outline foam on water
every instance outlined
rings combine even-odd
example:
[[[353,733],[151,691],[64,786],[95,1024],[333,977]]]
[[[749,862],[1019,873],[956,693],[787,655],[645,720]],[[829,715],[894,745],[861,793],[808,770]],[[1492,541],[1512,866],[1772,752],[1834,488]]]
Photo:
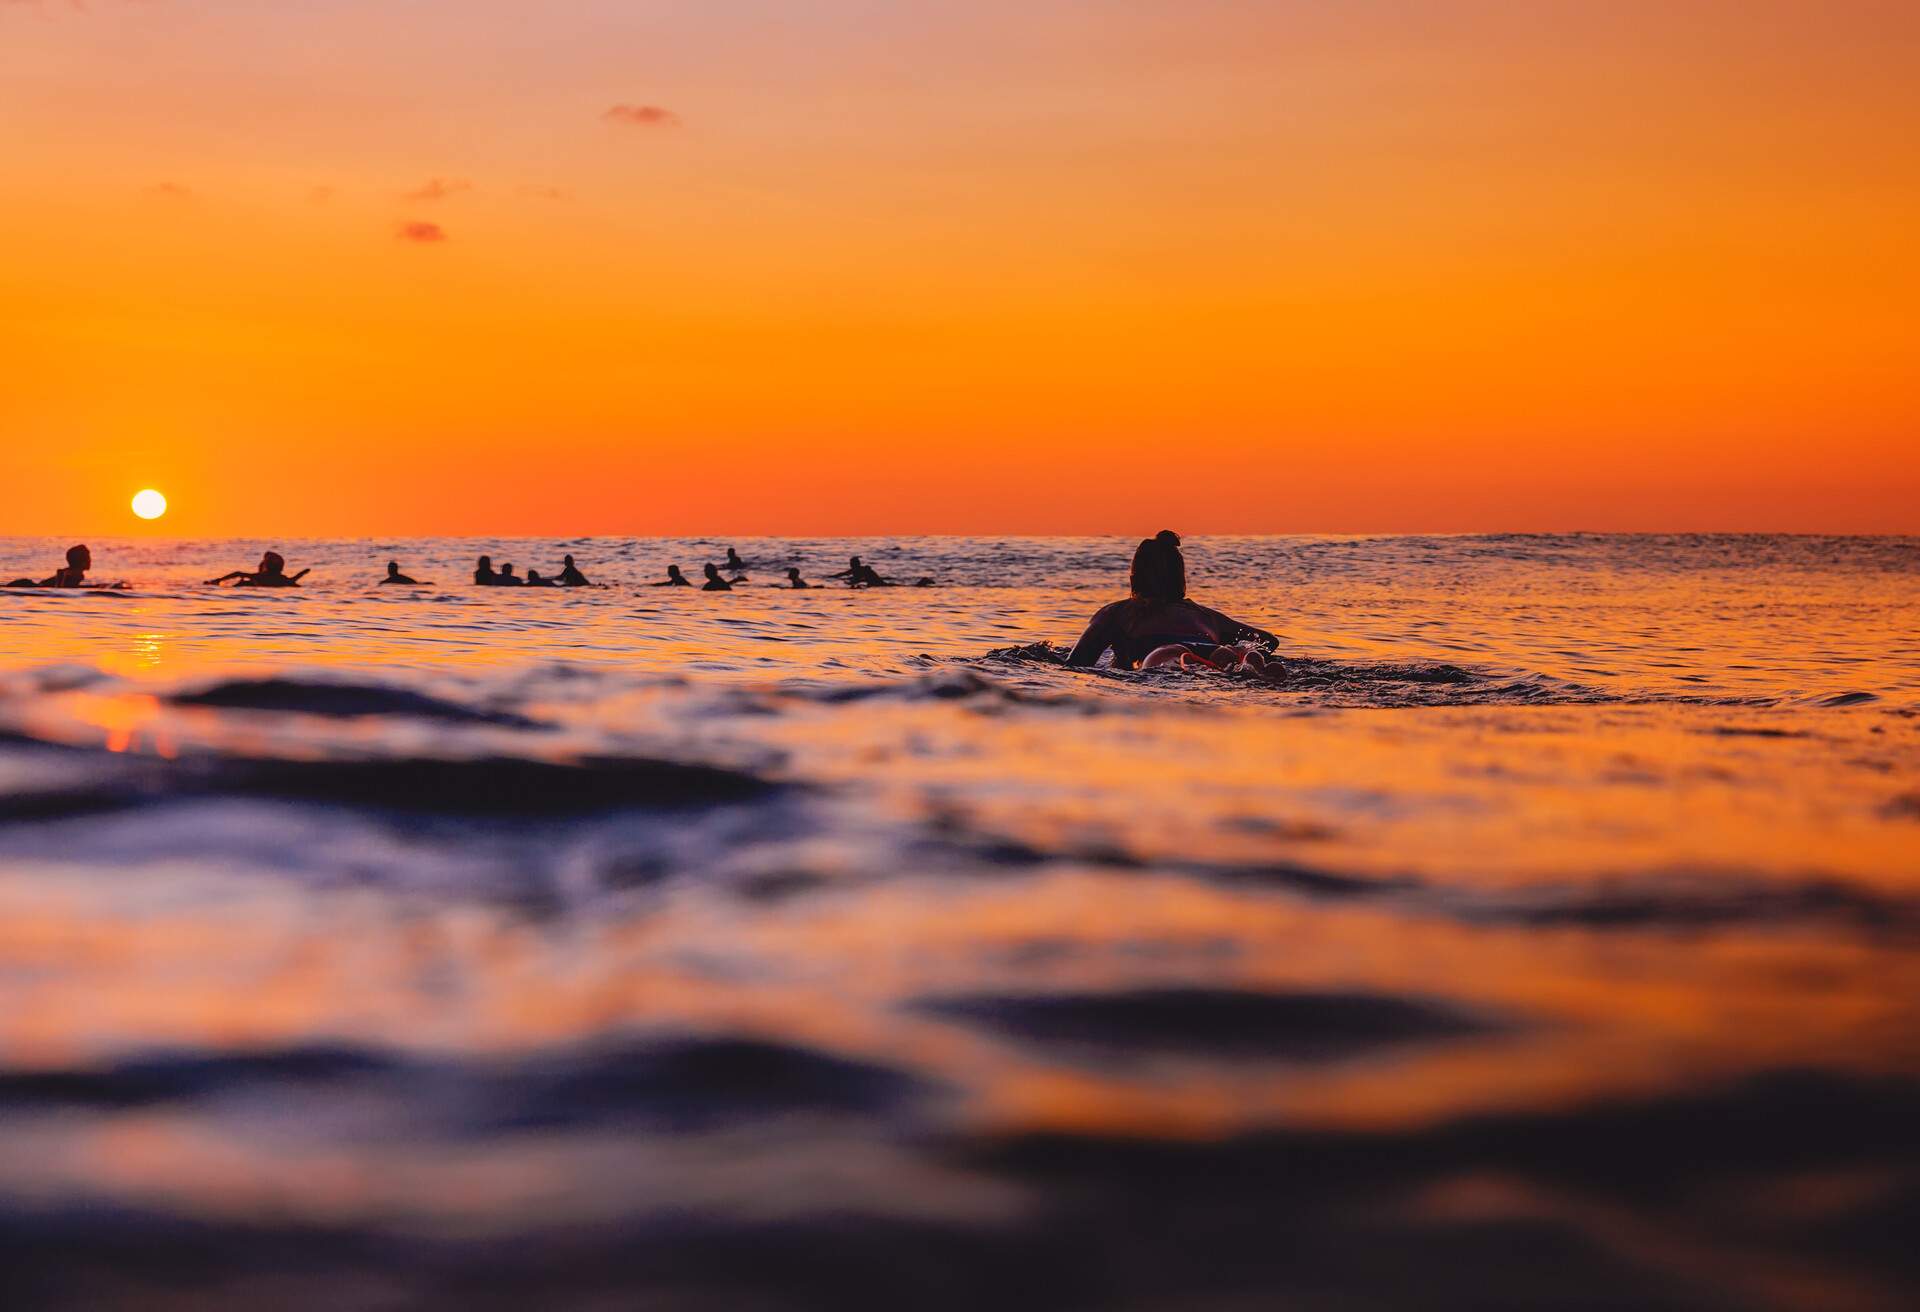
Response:
[[[993,1298],[1063,1305],[1537,1306],[1901,1306],[1917,1286],[1908,1240],[1920,1195],[1920,801],[1920,543],[1905,539],[1557,537],[1195,540],[1195,593],[1282,634],[1294,676],[1284,687],[1177,671],[1068,670],[1058,659],[1093,608],[1121,591],[1128,544],[1103,540],[739,541],[755,579],[731,595],[639,587],[672,559],[692,570],[724,542],[91,543],[124,595],[0,595],[0,1258],[29,1303],[141,1307],[163,1286],[205,1307],[403,1305],[974,1306]],[[542,569],[570,550],[604,588],[510,593],[457,586],[480,551]],[[818,580],[852,553],[935,589],[791,592],[758,586],[794,562]],[[297,593],[236,593],[197,585],[274,545],[315,572]],[[67,544],[0,541],[0,575],[33,571]],[[437,587],[371,587],[390,556]]]

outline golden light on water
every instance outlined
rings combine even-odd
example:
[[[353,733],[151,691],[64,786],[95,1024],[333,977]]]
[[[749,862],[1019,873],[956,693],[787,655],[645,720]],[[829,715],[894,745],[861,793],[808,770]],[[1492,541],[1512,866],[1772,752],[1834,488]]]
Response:
[[[143,489],[135,494],[131,503],[132,510],[139,517],[145,520],[155,520],[164,515],[167,509],[167,500],[163,494],[153,489]]]

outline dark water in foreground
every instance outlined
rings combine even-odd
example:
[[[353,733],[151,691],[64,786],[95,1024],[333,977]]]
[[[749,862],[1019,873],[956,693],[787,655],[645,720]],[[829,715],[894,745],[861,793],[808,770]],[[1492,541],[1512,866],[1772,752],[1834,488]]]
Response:
[[[195,581],[252,561],[262,544],[94,543],[99,577],[133,582],[126,596],[0,595],[0,1266],[8,1306],[261,1307],[1911,1307],[1920,1279],[1920,543],[1910,539],[1505,537],[1195,540],[1189,554],[1198,596],[1283,633],[1300,678],[1283,689],[1179,673],[1066,672],[1043,655],[1123,587],[1126,544],[1091,540],[740,541],[754,586],[726,596],[636,587],[672,558],[695,572],[724,542],[511,543],[492,554],[547,569],[568,549],[610,587],[555,595],[458,587],[479,545],[444,541],[280,544],[310,585],[290,594],[213,592]],[[759,586],[791,560],[820,577],[853,551],[938,589],[788,594]],[[50,569],[64,543],[0,539],[0,576]],[[389,555],[447,587],[370,588]]]

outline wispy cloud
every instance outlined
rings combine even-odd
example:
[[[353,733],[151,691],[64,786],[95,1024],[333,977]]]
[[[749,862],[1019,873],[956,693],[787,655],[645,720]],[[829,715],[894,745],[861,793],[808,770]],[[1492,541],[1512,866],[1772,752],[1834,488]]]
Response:
[[[640,105],[616,104],[602,114],[603,121],[623,126],[638,127],[674,127],[681,123],[680,117],[672,111],[656,105]]]
[[[412,220],[401,223],[396,232],[397,238],[406,242],[427,244],[440,243],[448,240],[448,235],[439,224],[426,221]]]
[[[431,178],[414,190],[403,193],[403,199],[418,201],[435,201],[444,199],[455,194],[473,189],[473,184],[469,180],[458,178],[443,178],[435,176]]]

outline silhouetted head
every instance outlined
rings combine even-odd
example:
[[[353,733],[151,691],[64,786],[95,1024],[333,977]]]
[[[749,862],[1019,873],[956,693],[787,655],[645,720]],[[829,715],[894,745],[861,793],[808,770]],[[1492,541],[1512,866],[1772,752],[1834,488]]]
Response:
[[[510,562],[502,564],[499,571],[502,576],[512,576],[514,571],[514,565]]]
[[[563,565],[567,567],[573,567],[575,563],[574,558],[570,553],[563,557]]]
[[[718,568],[713,563],[709,562],[704,567],[704,571],[707,578],[716,580],[720,577]]]
[[[667,573],[670,578],[679,578],[683,576],[680,567],[676,564],[670,564],[667,568]]]
[[[490,556],[483,555],[478,558],[477,565],[477,569],[485,571],[491,571],[492,565]]]
[[[1154,538],[1143,540],[1137,548],[1132,561],[1130,576],[1130,589],[1133,597],[1160,601],[1179,601],[1186,597],[1185,566],[1178,535],[1169,530],[1163,530]]]
[[[278,552],[268,551],[263,555],[257,572],[266,575],[278,575],[284,573],[285,560]]]
[[[786,571],[787,577],[791,580],[798,580],[800,577],[800,570],[796,567],[791,567]]]
[[[542,576],[537,569],[530,568],[527,575],[528,582],[537,582],[542,580]]]
[[[71,546],[67,551],[65,557],[68,566],[83,571],[90,569],[92,563],[89,549],[85,544]]]
[[[400,568],[397,561],[390,560],[387,564],[387,571],[389,576],[397,576],[400,572]]]
[[[727,550],[726,555],[727,559],[730,564],[739,562],[741,560],[735,548],[731,546]]]
[[[861,557],[857,555],[850,557],[849,561],[850,567],[857,569],[861,566]]]

